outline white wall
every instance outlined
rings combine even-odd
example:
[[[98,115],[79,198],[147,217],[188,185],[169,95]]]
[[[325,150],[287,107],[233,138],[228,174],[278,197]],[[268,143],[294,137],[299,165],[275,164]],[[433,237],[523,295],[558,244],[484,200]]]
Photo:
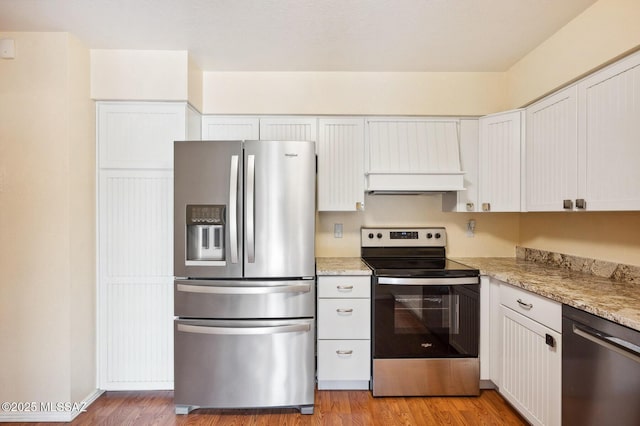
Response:
[[[2,273],[0,295],[0,401],[47,401],[76,402],[95,392],[95,211],[94,158],[95,135],[92,103],[89,98],[89,51],[67,33],[0,33],[0,38],[13,38],[16,45],[16,59],[0,61],[0,220],[0,269]],[[0,420],[14,413],[0,412]]]
[[[383,115],[387,114],[408,115],[481,115],[506,109],[506,73],[473,73],[451,72],[433,73],[407,72],[204,72],[203,114],[358,114]]]

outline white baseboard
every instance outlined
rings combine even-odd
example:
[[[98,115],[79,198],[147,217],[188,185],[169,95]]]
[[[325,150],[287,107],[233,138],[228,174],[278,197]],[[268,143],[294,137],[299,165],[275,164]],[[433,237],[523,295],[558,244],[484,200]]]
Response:
[[[96,389],[80,402],[42,402],[16,403],[12,407],[11,403],[3,403],[0,413],[0,422],[70,422],[89,407],[104,391]],[[5,404],[10,404],[10,405],[5,407]]]

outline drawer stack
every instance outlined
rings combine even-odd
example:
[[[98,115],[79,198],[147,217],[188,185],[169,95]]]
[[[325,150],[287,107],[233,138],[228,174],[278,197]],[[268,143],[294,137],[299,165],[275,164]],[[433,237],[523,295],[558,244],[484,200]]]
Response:
[[[370,345],[371,327],[371,285],[370,276],[318,276],[318,302],[317,317],[318,339],[317,369],[318,389],[369,389],[371,349]]]

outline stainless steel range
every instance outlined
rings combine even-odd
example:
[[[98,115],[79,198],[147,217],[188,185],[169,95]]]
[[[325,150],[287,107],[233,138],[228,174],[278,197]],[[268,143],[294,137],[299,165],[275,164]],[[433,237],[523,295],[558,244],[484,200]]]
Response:
[[[361,257],[373,270],[372,322],[372,391],[375,396],[479,395],[479,314],[480,308],[479,271],[446,258],[446,229],[438,227],[424,228],[361,228]]]

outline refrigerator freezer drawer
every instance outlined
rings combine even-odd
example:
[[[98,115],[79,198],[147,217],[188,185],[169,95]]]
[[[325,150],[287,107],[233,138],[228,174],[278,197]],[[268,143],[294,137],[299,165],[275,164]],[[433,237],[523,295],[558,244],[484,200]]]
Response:
[[[301,280],[273,281],[178,280],[174,280],[174,314],[179,317],[192,318],[238,319],[263,318],[292,318],[315,317],[315,280],[311,279]]]
[[[224,321],[202,320],[178,320],[174,323],[175,349],[175,388],[174,399],[177,412],[185,412],[198,407],[223,408],[296,407],[308,412],[313,409],[315,377],[314,354],[314,319],[258,321],[246,320]]]

